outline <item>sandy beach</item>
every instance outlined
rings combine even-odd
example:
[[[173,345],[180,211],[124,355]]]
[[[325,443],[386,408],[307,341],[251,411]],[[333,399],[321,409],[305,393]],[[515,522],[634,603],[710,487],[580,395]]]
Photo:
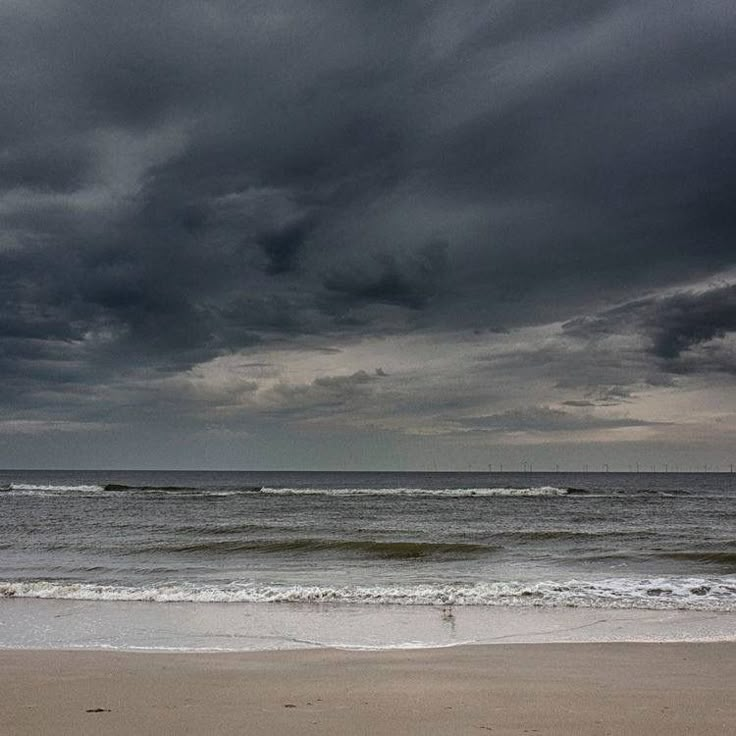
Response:
[[[36,650],[0,650],[0,733],[16,736],[46,734],[388,734],[576,734],[712,735],[736,733],[736,709],[732,708],[736,673],[736,642],[719,643],[551,644],[472,646],[441,649],[352,652],[327,649],[223,654]]]

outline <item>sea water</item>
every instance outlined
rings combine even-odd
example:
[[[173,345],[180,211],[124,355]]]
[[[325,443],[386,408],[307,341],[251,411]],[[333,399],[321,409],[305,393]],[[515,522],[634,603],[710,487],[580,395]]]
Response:
[[[0,646],[85,646],[131,648],[256,649],[289,646],[432,646],[475,641],[495,641],[736,638],[736,476],[731,474],[393,473],[7,471],[0,473]]]

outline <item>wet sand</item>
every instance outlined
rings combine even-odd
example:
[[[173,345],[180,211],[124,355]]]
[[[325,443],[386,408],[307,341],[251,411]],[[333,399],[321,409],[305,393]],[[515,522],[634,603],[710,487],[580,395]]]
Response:
[[[429,650],[357,652],[323,649],[217,654],[195,654],[44,650],[0,650],[0,733],[15,736],[49,734],[367,734],[393,736],[397,734],[448,735],[455,734],[638,735],[722,735],[736,733],[736,642],[712,643],[647,643],[482,645]]]

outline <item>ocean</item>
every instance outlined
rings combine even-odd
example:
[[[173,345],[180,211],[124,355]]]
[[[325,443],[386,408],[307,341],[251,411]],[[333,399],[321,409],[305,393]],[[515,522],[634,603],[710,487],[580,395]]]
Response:
[[[253,647],[265,622],[280,617],[301,632],[280,638],[291,643],[312,641],[301,623],[317,616],[323,643],[329,643],[331,621],[345,642],[360,643],[363,623],[374,622],[371,641],[380,641],[386,621],[376,613],[392,611],[392,633],[384,632],[385,644],[430,640],[411,635],[412,620],[440,622],[430,643],[453,643],[461,615],[474,623],[472,639],[477,639],[487,612],[518,622],[532,610],[579,612],[580,622],[605,611],[677,613],[719,616],[719,630],[732,626],[736,609],[736,475],[724,473],[544,473],[44,471],[4,471],[0,473],[0,646],[86,645],[143,646],[152,642],[140,633],[151,621],[183,615],[179,624],[169,624],[166,647],[214,648],[206,626],[192,639],[192,611],[217,623],[217,637],[247,614],[254,624],[235,646]],[[68,642],[57,619],[61,610],[75,610],[86,621]],[[23,626],[18,614],[36,621],[36,628]],[[107,604],[84,609],[79,603]]]

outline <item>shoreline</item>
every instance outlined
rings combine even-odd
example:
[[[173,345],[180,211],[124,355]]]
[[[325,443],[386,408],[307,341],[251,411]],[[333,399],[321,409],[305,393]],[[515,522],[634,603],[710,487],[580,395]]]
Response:
[[[727,642],[736,640],[736,612],[597,608],[427,606],[267,603],[126,602],[20,598],[0,599],[0,648],[29,650],[237,652],[332,648],[350,651],[407,651],[465,645],[597,642]]]
[[[576,734],[724,734],[736,731],[736,713],[730,704],[736,673],[736,641],[704,643],[574,643],[478,644],[429,649],[366,651],[319,649],[217,653],[0,649],[0,723],[16,736],[35,734],[104,734],[217,733],[392,734],[543,733],[552,736]]]

